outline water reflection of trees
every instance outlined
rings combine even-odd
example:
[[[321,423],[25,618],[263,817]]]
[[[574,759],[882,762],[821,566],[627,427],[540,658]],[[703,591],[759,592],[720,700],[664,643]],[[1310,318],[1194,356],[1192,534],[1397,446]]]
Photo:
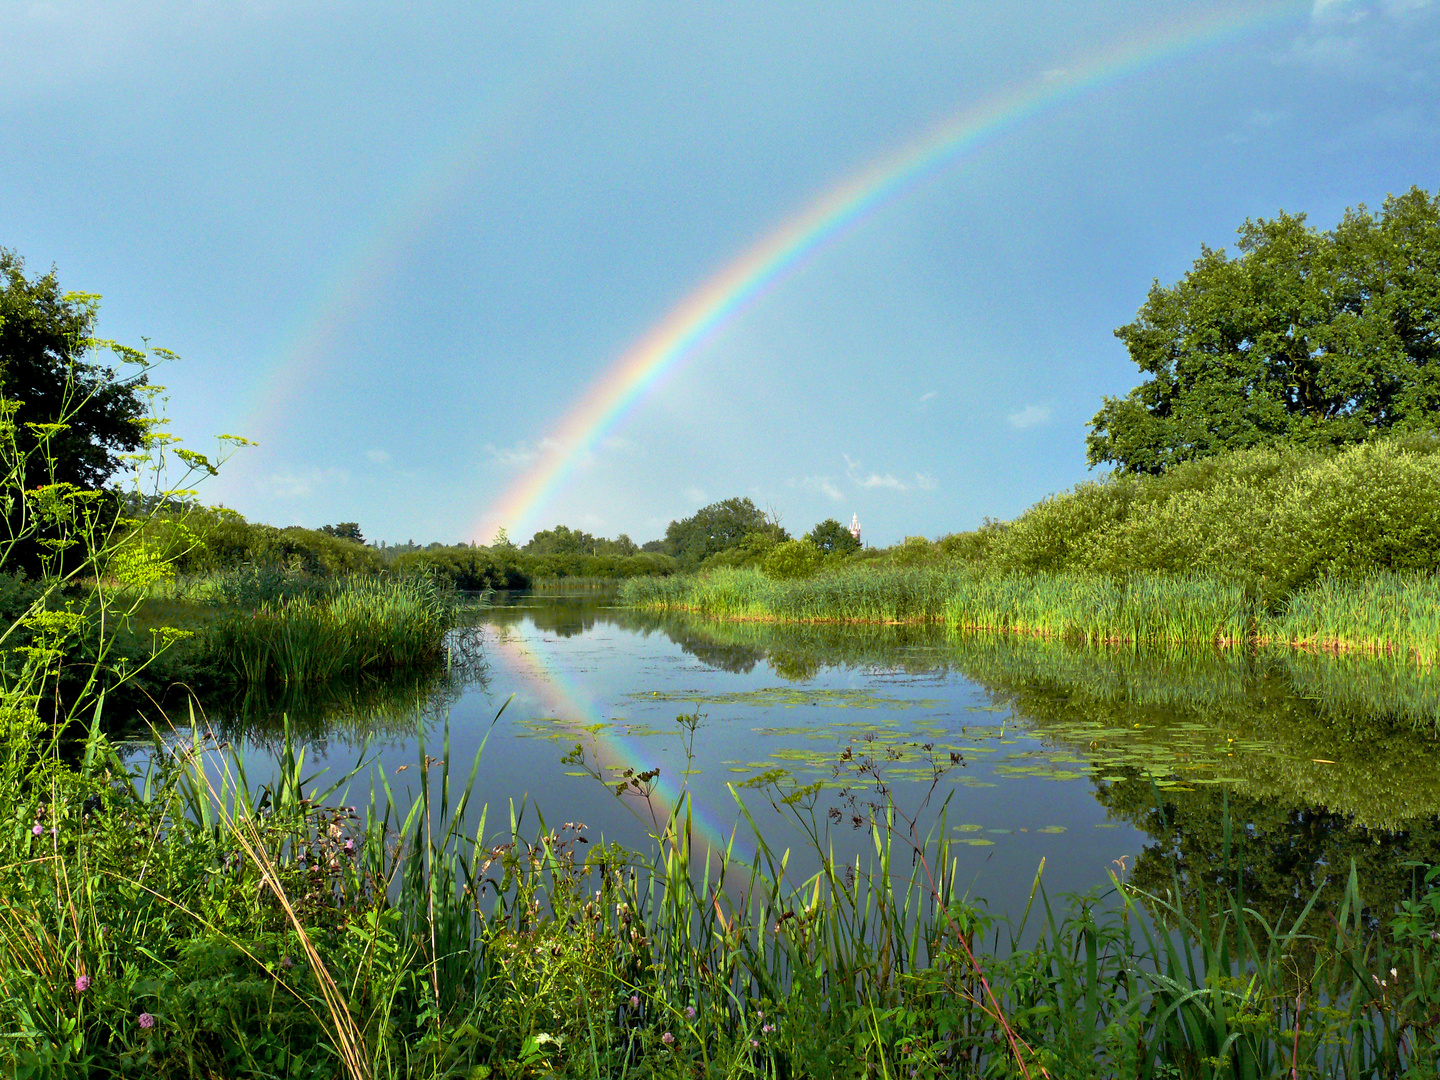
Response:
[[[1330,659],[1274,653],[1191,651],[1088,650],[1035,642],[991,641],[963,645],[959,669],[1010,703],[1013,712],[1039,732],[1084,752],[1088,746],[1076,745],[1077,733],[1087,730],[1138,732],[1127,742],[1158,747],[1196,741],[1198,729],[1211,733],[1215,773],[1230,780],[1233,791],[1250,797],[1278,799],[1288,805],[1323,807],[1371,828],[1390,829],[1440,812],[1440,735],[1430,703],[1435,693],[1428,673],[1409,664],[1382,659]]]
[[[1339,908],[1353,864],[1367,910],[1383,918],[1412,896],[1422,875],[1415,866],[1440,863],[1440,819],[1433,815],[1409,821],[1403,828],[1373,829],[1358,823],[1354,817],[1317,806],[1211,788],[1189,791],[1161,790],[1136,774],[1123,781],[1097,784],[1097,798],[1113,818],[1129,822],[1151,837],[1131,870],[1130,881],[1144,891],[1161,896],[1172,894],[1178,882],[1185,909],[1194,912],[1203,894],[1211,904],[1224,887],[1235,891],[1241,901],[1273,926],[1290,924],[1318,890],[1317,910],[1333,912]]]
[[[739,623],[647,615],[611,608],[597,611],[594,617],[645,633],[662,632],[692,656],[723,670],[749,672],[763,660],[782,678],[806,682],[827,667],[862,667],[941,677],[955,671],[981,685],[1041,735],[1084,754],[1095,749],[1081,731],[1126,732],[1124,745],[1107,747],[1120,756],[1148,750],[1156,760],[1179,743],[1208,746],[1212,774],[1226,777],[1237,796],[1276,800],[1288,807],[1315,807],[1370,829],[1395,829],[1440,813],[1440,680],[1427,670],[1401,660],[1270,651],[1195,649],[1088,648],[1039,639],[953,633],[937,626]]]

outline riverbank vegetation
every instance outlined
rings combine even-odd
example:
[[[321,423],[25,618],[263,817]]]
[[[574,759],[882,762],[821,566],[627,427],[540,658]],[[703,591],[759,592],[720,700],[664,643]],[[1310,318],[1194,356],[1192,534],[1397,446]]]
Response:
[[[1432,576],[1440,571],[1440,399],[1435,382],[1434,274],[1440,263],[1440,200],[1417,188],[1387,200],[1377,215],[1359,207],[1327,232],[1285,213],[1242,225],[1235,258],[1206,248],[1180,283],[1154,286],[1134,321],[1115,332],[1146,379],[1125,398],[1106,398],[1086,440],[1090,463],[1117,466],[1110,476],[1047,499],[1016,519],[929,541],[915,536],[888,550],[841,553],[811,536],[797,541],[755,529],[737,539],[713,528],[705,559],[688,567],[715,571],[688,582],[630,584],[624,594],[630,603],[745,618],[882,620],[933,619],[963,627],[1069,636],[1083,640],[1284,642],[1303,647],[1401,651],[1429,664],[1436,657]]]
[[[75,767],[60,766],[53,747],[9,761],[1,780],[14,823],[3,831],[8,888],[0,918],[0,1008],[6,1033],[0,1060],[17,1077],[90,1075],[376,1077],[599,1075],[832,1077],[858,1075],[1328,1076],[1379,1077],[1435,1067],[1437,892],[1422,874],[1394,918],[1366,909],[1363,879],[1339,866],[1326,886],[1336,901],[1322,914],[1304,897],[1277,923],[1262,922],[1246,905],[1243,864],[1183,882],[1184,905],[1115,875],[1108,896],[1051,899],[1039,870],[1029,906],[1012,921],[995,918],[957,892],[946,823],[923,833],[892,798],[881,764],[856,754],[841,763],[872,796],[873,856],[845,866],[824,860],[826,809],[813,792],[763,780],[746,794],[787,809],[821,856],[821,873],[800,882],[786,877],[787,858],[758,835],[755,859],[710,858],[693,848],[686,804],[654,821],[650,852],[591,844],[582,824],[547,824],[532,808],[513,808],[498,838],[466,817],[468,788],[419,736],[417,785],[376,769],[367,785],[352,773],[323,788],[304,772],[301,748],[286,745],[276,779],[252,790],[243,758],[200,741],[156,741],[143,767],[125,764],[96,730]],[[608,783],[611,773],[578,751],[571,759]],[[371,790],[350,806],[347,782]]]
[[[1440,653],[1440,584],[1440,439],[1428,432],[1389,437],[1336,450],[1252,449],[1181,464],[1158,476],[1115,475],[1045,500],[1017,519],[931,542],[915,537],[891,549],[776,563],[763,561],[747,569],[627,583],[621,597],[634,606],[738,618],[874,621],[936,620],[954,627],[1059,636],[1083,641],[1281,643],[1302,648],[1398,652],[1432,664]]]

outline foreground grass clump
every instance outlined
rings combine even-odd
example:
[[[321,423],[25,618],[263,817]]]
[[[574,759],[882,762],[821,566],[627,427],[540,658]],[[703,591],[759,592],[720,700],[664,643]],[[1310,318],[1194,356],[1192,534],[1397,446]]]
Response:
[[[241,750],[224,753],[198,740],[156,745],[140,774],[94,733],[73,765],[7,744],[0,781],[11,821],[0,835],[7,886],[0,910],[0,1061],[11,1076],[313,1077],[658,1076],[1390,1076],[1439,1062],[1431,1018],[1440,1000],[1439,894],[1430,878],[1398,913],[1367,911],[1353,870],[1336,911],[1303,904],[1279,926],[1263,922],[1222,884],[1244,874],[1186,884],[1184,909],[1113,877],[1110,896],[1049,900],[1038,873],[1031,903],[1013,924],[995,921],[957,893],[943,812],[930,831],[896,807],[880,766],[860,753],[845,759],[874,799],[855,809],[873,841],[870,859],[834,864],[813,789],[790,790],[778,775],[754,786],[794,817],[820,858],[821,872],[801,882],[786,877],[788,859],[758,835],[752,861],[694,851],[686,807],[655,821],[650,852],[587,844],[584,825],[528,825],[514,808],[496,836],[467,798],[480,758],[465,784],[453,783],[447,755],[427,758],[422,732],[417,786],[407,794],[377,769],[365,806],[344,806],[341,787],[318,790],[300,751],[286,745],[275,780],[252,789]],[[607,779],[578,749],[571,760]]]
[[[460,621],[452,594],[426,577],[353,576],[260,600],[253,607],[240,603],[208,629],[203,647],[207,659],[242,684],[276,683],[290,685],[321,682],[340,677],[418,668],[435,663],[444,654],[446,633]]]

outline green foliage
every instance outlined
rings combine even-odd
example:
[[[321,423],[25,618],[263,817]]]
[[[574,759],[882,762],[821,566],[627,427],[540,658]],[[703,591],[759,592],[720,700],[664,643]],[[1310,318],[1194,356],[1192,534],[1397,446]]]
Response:
[[[248,521],[237,512],[224,507],[206,507],[187,499],[168,498],[146,505],[142,502],[131,505],[126,533],[133,534],[134,544],[151,558],[167,563],[181,576],[233,571],[243,566],[321,577],[380,571],[384,564],[377,550],[337,533],[344,525],[312,530],[295,526],[280,528]]]
[[[942,557],[948,560],[963,562],[977,562],[985,560],[990,554],[994,540],[1005,527],[1003,523],[994,522],[987,519],[984,525],[978,530],[946,535],[936,542],[936,547]]]
[[[127,362],[144,358],[139,352],[92,340],[98,297],[62,292],[54,272],[32,280],[26,278],[22,260],[12,252],[0,248],[0,396],[18,404],[13,416],[20,452],[30,456],[44,439],[45,455],[31,457],[35,469],[29,483],[68,483],[83,489],[100,489],[121,464],[120,453],[139,449],[146,432],[146,403],[140,392],[146,381],[143,374],[124,380],[113,370],[85,358],[93,344],[109,345]],[[42,432],[37,426],[57,425]]]
[[[597,538],[586,532],[571,529],[563,525],[558,525],[552,530],[543,530],[534,534],[529,542],[521,549],[525,554],[543,556],[555,555],[566,556],[609,556],[628,557],[636,554],[640,548],[623,533],[616,539]]]
[[[402,553],[392,558],[391,567],[395,573],[432,575],[459,590],[477,591],[515,589],[529,587],[530,577],[520,564],[513,546],[488,549],[465,546]]]
[[[904,542],[891,552],[891,559],[896,566],[909,567],[932,562],[935,554],[935,547],[924,537],[907,537]]]
[[[1376,571],[1440,570],[1440,442],[1427,433],[1392,437],[1334,452],[1260,448],[1179,464],[1159,477],[1113,477],[1052,497],[989,536],[984,561],[999,570],[1028,573],[1076,570],[1116,574],[1140,571],[1179,573],[1197,570],[1255,584],[1276,599],[1326,575],[1354,579]]]
[[[788,542],[780,540],[773,531],[755,531],[746,534],[739,544],[711,554],[701,563],[699,569],[708,570],[726,567],[735,568],[759,566],[780,544]]]
[[[1265,644],[1394,655],[1429,665],[1440,659],[1440,579],[1433,575],[1379,572],[1351,581],[1327,577],[1298,591],[1273,610],[1241,582],[1210,574],[1137,572],[1123,577],[1084,572],[1021,574],[998,572],[983,565],[960,563],[910,566],[878,564],[829,570],[810,577],[780,577],[752,569],[721,569],[702,574],[628,581],[621,591],[621,602],[641,610],[687,612],[717,617],[798,622],[939,622],[955,629],[1031,635],[1085,643],[1203,643],[1232,646]]]
[[[1279,445],[1319,450],[1365,440],[1388,429],[1430,428],[1440,407],[1440,328],[1436,303],[1440,266],[1440,199],[1414,187],[1402,196],[1387,198],[1379,215],[1351,209],[1333,231],[1320,232],[1306,225],[1303,215],[1247,222],[1239,229],[1238,258],[1205,248],[1191,270],[1172,288],[1155,284],[1135,321],[1115,331],[1148,379],[1122,399],[1106,398],[1087,439],[1090,463],[1114,463],[1125,473],[1160,473],[1181,462],[1245,448]]]
[[[826,554],[846,554],[859,550],[861,546],[860,541],[844,525],[832,518],[819,523],[803,538],[809,541]]]
[[[769,577],[784,580],[806,579],[811,577],[820,569],[826,554],[814,543],[808,539],[785,541],[777,545],[764,556],[761,565],[765,574]]]
[[[452,599],[432,578],[355,576],[293,591],[282,588],[264,600],[258,590],[245,594],[259,604],[242,607],[219,619],[202,643],[208,660],[242,685],[270,683],[289,685],[321,682],[361,674],[377,674],[432,665],[443,655],[446,633],[456,625],[457,615]]]
[[[358,544],[365,544],[361,530],[357,522],[342,522],[337,524],[321,526],[318,531],[327,535],[351,541]]]
[[[665,540],[666,552],[678,560],[683,567],[694,568],[711,556],[742,546],[751,534],[758,533],[769,537],[776,542],[790,539],[789,534],[747,498],[735,497],[708,505],[689,518],[671,522],[667,528]]]

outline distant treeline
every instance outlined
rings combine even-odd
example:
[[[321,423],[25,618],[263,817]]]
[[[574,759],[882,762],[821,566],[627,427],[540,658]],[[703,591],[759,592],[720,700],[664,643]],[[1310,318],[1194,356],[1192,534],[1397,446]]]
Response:
[[[466,544],[407,544],[379,546],[365,543],[356,523],[349,522],[312,529],[299,526],[278,527],[250,522],[233,510],[176,502],[149,516],[143,527],[147,541],[133,557],[171,563],[178,574],[192,576],[227,571],[246,566],[278,569],[299,575],[326,578],[369,573],[426,573],[461,590],[520,589],[559,579],[623,579],[636,576],[664,576],[676,571],[677,561],[665,553],[642,550],[625,536],[610,541],[562,526],[539,533],[522,548],[504,541],[488,547]]]
[[[826,520],[798,540],[746,498],[724,500],[670,525],[665,539],[639,547],[625,535],[609,540],[561,525],[538,533],[522,547],[501,538],[490,546],[454,544],[376,546],[340,535],[354,523],[311,529],[253,524],[231,510],[188,506],[152,517],[144,527],[154,559],[170,559],[182,575],[261,565],[322,577],[369,572],[428,572],[462,590],[517,589],[569,579],[600,581],[754,566],[773,579],[801,579],[846,567],[966,562],[1006,573],[1202,573],[1242,583],[1275,600],[1323,577],[1358,578],[1378,570],[1440,572],[1440,434],[1399,433],[1338,449],[1287,447],[1248,449],[1182,463],[1157,476],[1116,474],[1043,500],[1017,519],[939,538],[913,537],[886,549],[863,548],[838,522]]]

